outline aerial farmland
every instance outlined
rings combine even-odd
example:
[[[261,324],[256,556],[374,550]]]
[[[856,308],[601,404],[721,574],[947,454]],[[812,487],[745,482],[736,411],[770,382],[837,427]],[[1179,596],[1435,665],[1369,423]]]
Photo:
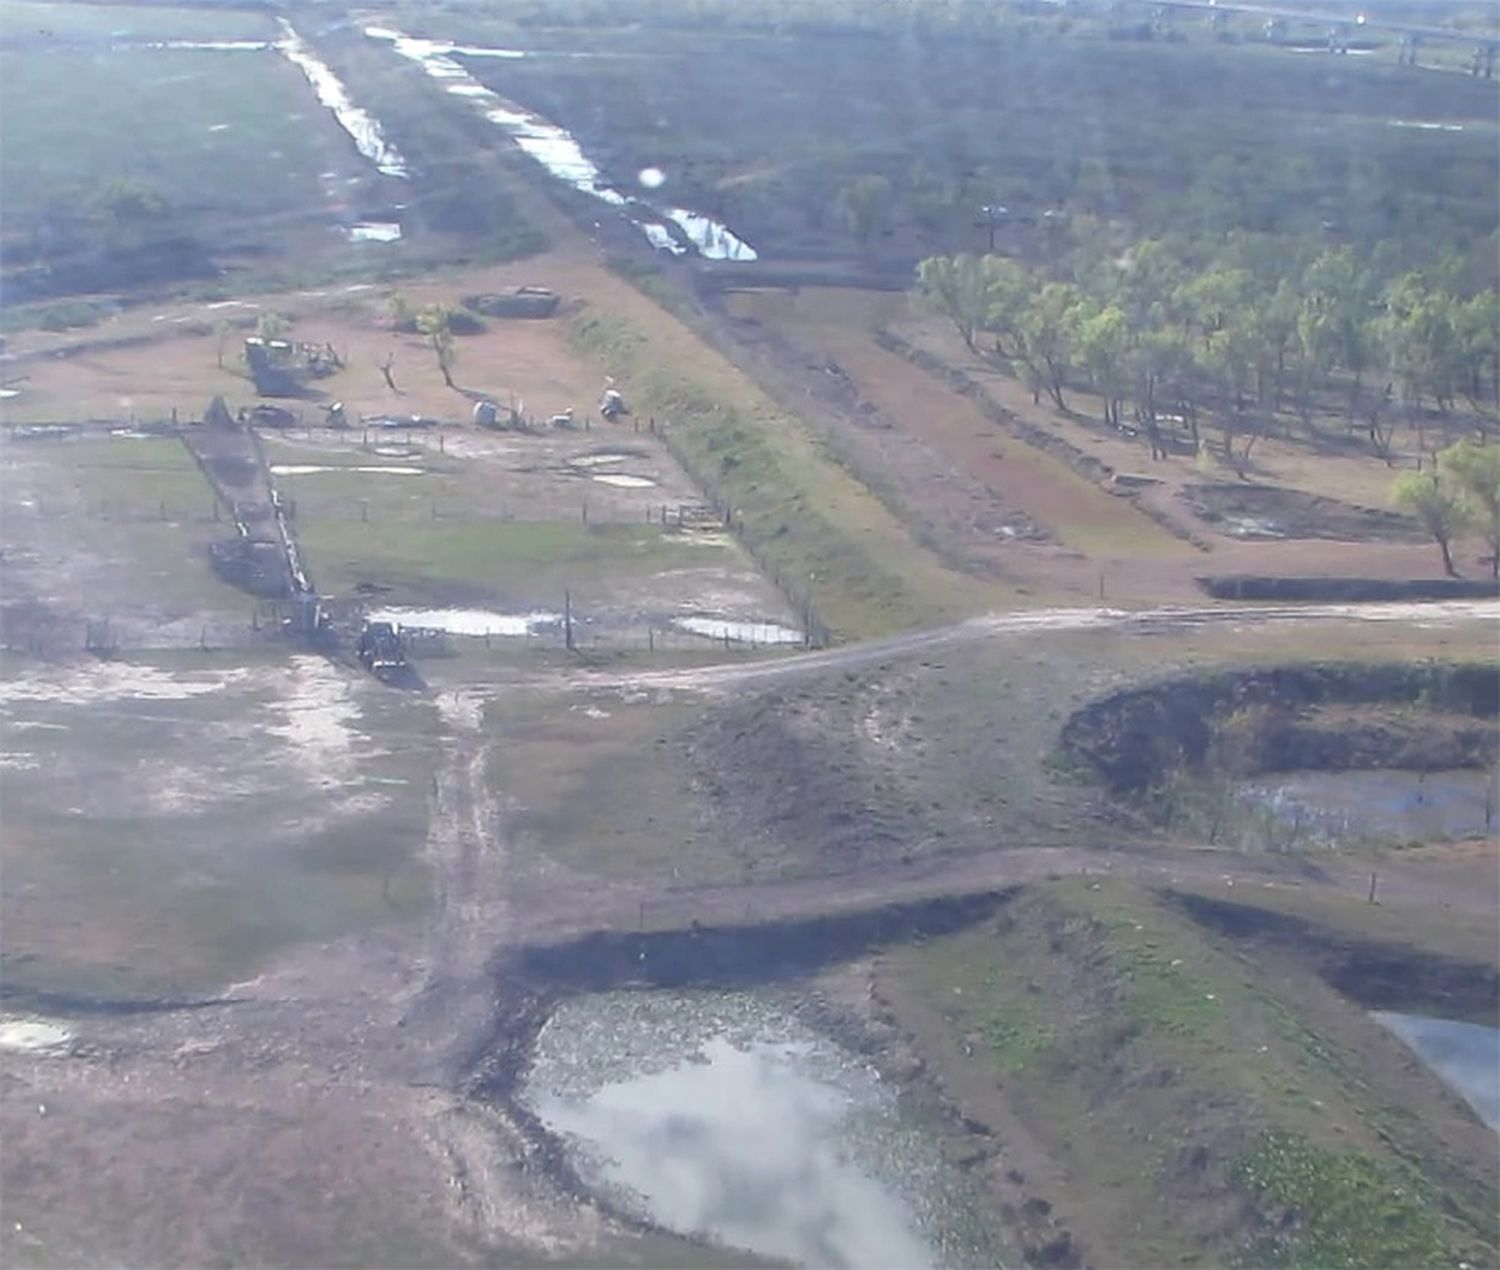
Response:
[[[1255,6],[530,0],[439,6],[130,5],[0,0],[0,1254],[7,1265],[1490,1265],[1497,1255],[1500,840],[1500,290],[1494,13],[1456,0],[1329,13]]]

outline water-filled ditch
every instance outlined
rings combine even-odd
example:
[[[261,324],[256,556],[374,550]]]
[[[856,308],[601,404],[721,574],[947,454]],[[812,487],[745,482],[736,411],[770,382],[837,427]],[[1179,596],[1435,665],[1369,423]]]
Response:
[[[579,191],[621,210],[657,249],[681,255],[687,250],[662,222],[669,222],[704,258],[731,261],[752,261],[758,258],[754,248],[722,224],[698,212],[672,206],[657,206],[638,196],[627,196],[611,185],[568,130],[493,91],[468,72],[458,59],[465,56],[525,56],[520,51],[479,49],[409,35],[389,28],[371,25],[363,30],[369,38],[389,43],[398,54],[417,64],[450,94],[472,105],[491,123],[503,130],[526,155],[542,165],[552,176]]]
[[[1393,1012],[1374,1012],[1374,1017],[1403,1041],[1446,1083],[1466,1101],[1487,1125],[1500,1130],[1500,1028],[1419,1015]]]
[[[1391,769],[1292,773],[1245,783],[1239,793],[1248,805],[1266,808],[1283,826],[1299,828],[1309,838],[1334,844],[1364,840],[1426,841],[1491,833],[1500,816],[1500,793],[1494,773],[1472,769],[1427,772]]]

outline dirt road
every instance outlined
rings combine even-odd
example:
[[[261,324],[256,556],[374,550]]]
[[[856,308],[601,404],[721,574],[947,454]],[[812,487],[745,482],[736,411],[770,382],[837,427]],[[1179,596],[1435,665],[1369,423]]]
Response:
[[[1211,628],[1230,629],[1313,623],[1407,623],[1424,628],[1454,626],[1470,622],[1500,622],[1500,599],[1430,603],[1331,604],[1142,609],[1062,608],[984,615],[946,626],[757,662],[736,661],[682,669],[630,672],[579,672],[550,681],[560,686],[577,686],[708,689],[767,683],[808,673],[857,668],[888,660],[996,638],[1091,630],[1113,630],[1134,634],[1161,634]]]

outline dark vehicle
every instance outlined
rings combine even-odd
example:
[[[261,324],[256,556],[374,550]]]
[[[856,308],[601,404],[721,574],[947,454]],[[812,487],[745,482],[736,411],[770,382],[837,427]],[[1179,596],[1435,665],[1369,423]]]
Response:
[[[368,670],[378,675],[397,672],[407,668],[405,645],[398,624],[383,620],[366,621],[361,632],[357,648],[357,655],[362,665]]]

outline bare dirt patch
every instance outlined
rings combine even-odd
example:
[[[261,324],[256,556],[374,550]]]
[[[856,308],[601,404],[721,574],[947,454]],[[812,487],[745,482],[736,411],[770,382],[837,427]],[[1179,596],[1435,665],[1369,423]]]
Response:
[[[874,342],[870,334],[877,326],[908,317],[907,297],[856,291],[803,289],[795,293],[748,293],[728,298],[729,311],[764,324],[787,339],[789,353],[833,369],[901,441],[891,447],[886,460],[897,466],[915,461],[906,456],[929,447],[946,460],[950,490],[929,489],[916,499],[918,513],[953,497],[952,488],[976,481],[998,503],[1036,527],[1039,535],[1059,540],[1065,552],[1033,543],[1034,534],[1001,534],[1013,544],[997,551],[992,541],[985,551],[1003,571],[1021,576],[1044,594],[1047,583],[1087,572],[1078,567],[1080,554],[1108,558],[1127,554],[1186,556],[1186,548],[1139,514],[1128,502],[1069,470],[1064,464],[1002,432],[967,399]],[[970,546],[983,527],[969,519]],[[1095,582],[1073,576],[1072,589]]]

